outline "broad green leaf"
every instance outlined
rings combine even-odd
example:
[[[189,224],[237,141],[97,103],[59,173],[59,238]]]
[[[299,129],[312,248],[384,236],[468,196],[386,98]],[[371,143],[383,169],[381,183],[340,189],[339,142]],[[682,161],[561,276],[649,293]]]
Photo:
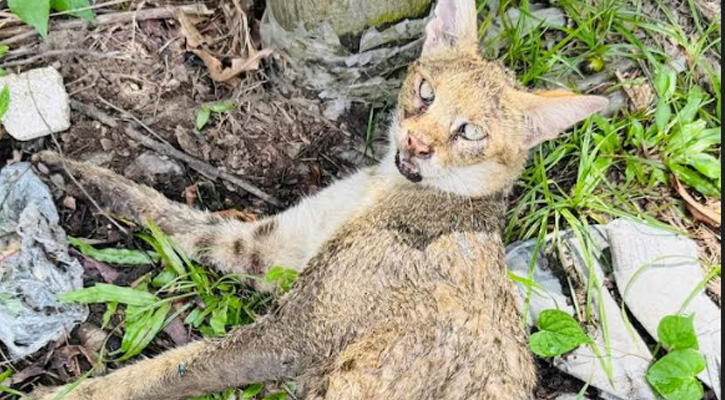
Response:
[[[687,350],[679,350],[671,353],[664,357],[651,367],[647,375],[647,380],[660,395],[667,400],[701,400],[704,396],[704,389],[702,385],[696,377],[706,369],[706,363],[704,357],[694,350],[689,349]]]
[[[10,102],[10,93],[9,88],[6,84],[0,92],[0,119],[2,119],[7,112],[9,108]]]
[[[628,137],[631,142],[632,146],[639,148],[645,147],[647,144],[645,138],[645,129],[641,122],[635,119],[631,122]]]
[[[151,237],[144,235],[138,235],[155,249],[167,266],[172,268],[178,275],[182,276],[186,274],[186,270],[185,265],[175,248],[169,237],[164,233],[158,225],[153,222],[148,222],[147,228],[151,233]]]
[[[93,287],[73,291],[65,292],[58,296],[58,299],[63,302],[81,303],[85,304],[104,303],[114,302],[141,307],[146,307],[161,302],[159,298],[150,293],[129,288],[105,284],[97,284]]]
[[[162,288],[169,284],[173,281],[178,277],[177,273],[170,267],[166,267],[165,269],[152,280],[152,285],[157,288]]]
[[[9,46],[5,45],[0,45],[0,58],[2,58],[9,50],[10,49]],[[0,68],[0,77],[2,77],[6,75],[6,73],[4,69]],[[2,117],[1,113],[0,115],[0,119]]]
[[[242,393],[242,399],[245,400],[253,399],[263,391],[265,386],[262,384],[255,384],[246,388]]]
[[[265,396],[262,400],[285,400],[288,398],[287,397],[286,393],[282,392],[278,392],[280,393],[276,393]]]
[[[699,173],[685,166],[675,163],[668,163],[668,166],[676,176],[680,180],[687,185],[705,195],[721,199],[721,193],[717,186]]]
[[[706,129],[699,133],[688,145],[687,152],[696,154],[710,150],[714,150],[719,148],[722,141],[722,127],[717,128]]]
[[[70,244],[79,249],[85,255],[99,262],[116,265],[150,265],[154,264],[160,260],[160,256],[156,253],[152,252],[147,253],[145,252],[132,250],[111,248],[107,249],[97,249],[81,240],[76,238],[68,238]]]
[[[670,121],[672,117],[672,111],[671,107],[667,101],[660,99],[657,104],[655,115],[655,122],[657,127],[660,132],[665,132]]]
[[[689,91],[688,96],[687,105],[678,112],[677,116],[679,123],[684,124],[692,122],[695,118],[700,110],[705,99],[705,93],[700,87],[696,86]]]
[[[167,316],[171,309],[171,303],[164,303],[157,309],[144,312],[133,316],[129,316],[127,308],[126,331],[122,343],[122,349],[125,355],[118,360],[125,361],[141,353],[161,331],[165,327]]]
[[[212,316],[210,320],[210,325],[214,334],[217,336],[223,336],[226,332],[227,319],[228,309],[226,302],[224,302],[221,307],[217,308],[212,312]]]
[[[690,152],[689,147],[696,142],[697,137],[702,134],[702,132],[706,130],[707,126],[707,122],[704,120],[698,120],[691,123],[681,126],[681,129],[671,136],[668,140],[669,141],[668,146],[675,152]]]
[[[49,0],[8,0],[8,6],[13,13],[24,22],[38,31],[43,38],[47,38],[48,34],[48,26],[50,11],[50,7]]]
[[[90,5],[89,0],[50,0],[50,4],[52,9],[60,12],[71,11],[70,14],[75,17],[80,18],[87,20],[91,22],[95,22],[95,16],[92,10],[73,11],[71,10],[77,10],[89,7]]]
[[[283,293],[288,292],[296,281],[298,277],[298,273],[296,270],[288,269],[280,267],[274,267],[268,271],[266,276],[266,280],[277,285]]]
[[[694,316],[688,317],[673,315],[664,318],[659,325],[658,334],[660,344],[664,346],[668,351],[684,350],[688,349],[699,350],[698,338],[695,331],[694,322]]]
[[[196,129],[199,131],[203,130],[204,128],[208,123],[210,119],[211,115],[211,109],[207,107],[202,107],[197,114],[196,123]]]
[[[574,350],[584,344],[591,343],[591,339],[587,336],[577,321],[567,313],[557,310],[548,310],[541,313],[537,324],[540,330],[531,337],[530,347],[535,354],[547,358],[560,356]]]
[[[689,157],[688,164],[710,179],[717,179],[721,177],[722,173],[722,167],[721,160],[711,155],[704,153],[697,154],[693,154]]]
[[[221,102],[217,103],[211,104],[207,106],[210,110],[216,113],[227,113],[234,110],[235,106],[235,103],[231,102]]]
[[[196,308],[185,318],[183,323],[186,325],[190,325],[196,328],[203,322],[204,317],[202,313],[202,309]]]
[[[675,93],[677,85],[677,75],[675,71],[668,67],[663,66],[658,72],[656,79],[656,88],[659,96],[666,101],[668,101],[672,98]]]

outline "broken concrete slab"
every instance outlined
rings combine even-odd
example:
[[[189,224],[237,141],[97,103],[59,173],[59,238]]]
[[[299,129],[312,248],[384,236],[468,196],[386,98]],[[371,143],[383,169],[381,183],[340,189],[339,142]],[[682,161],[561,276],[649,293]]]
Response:
[[[9,349],[11,361],[34,353],[51,341],[56,340],[87,318],[89,312],[85,306],[62,303],[55,298],[59,293],[82,288],[83,284],[82,278],[83,270],[79,263],[68,254],[68,242],[64,231],[59,225],[59,217],[52,197],[48,188],[33,172],[29,163],[19,163],[0,170],[0,341]]]
[[[541,248],[533,267],[534,280],[538,286],[530,298],[528,321],[532,326],[542,311],[549,309],[558,309],[573,315],[577,313],[571,296],[567,294],[569,287],[587,288],[589,276],[596,276],[598,286],[594,286],[592,311],[596,320],[607,320],[608,333],[599,324],[589,333],[597,345],[600,353],[605,355],[603,361],[590,346],[582,347],[563,357],[555,359],[553,363],[557,368],[607,393],[607,400],[625,399],[656,400],[656,396],[644,379],[652,360],[652,356],[643,340],[638,336],[631,336],[615,300],[604,286],[603,253],[608,245],[602,229],[591,229],[591,266],[595,275],[591,275],[583,247],[572,233],[564,233],[558,245],[559,260],[549,260]],[[510,271],[522,278],[527,278],[536,247],[535,241],[511,245],[507,250],[507,265]],[[519,284],[522,305],[524,303],[529,289],[524,284]],[[565,264],[569,274],[574,276],[571,285],[567,282],[560,264]],[[611,382],[603,364],[611,371]]]
[[[10,101],[9,108],[2,120],[5,129],[15,140],[28,141],[70,129],[70,112],[69,97],[66,91],[61,74],[55,69],[51,67],[36,69],[17,75],[10,75],[0,78],[0,88],[7,86],[10,92]]]
[[[722,356],[721,317],[721,310],[705,293],[699,293],[685,306],[693,292],[704,282],[705,274],[700,264],[697,246],[693,241],[683,236],[626,220],[619,220],[607,225],[607,233],[612,245],[612,257],[615,279],[627,306],[632,313],[652,337],[657,338],[659,324],[664,317],[675,314],[695,315],[695,327],[700,339],[700,348],[707,361],[708,369],[698,377],[716,392],[717,397],[721,399],[721,360]]]

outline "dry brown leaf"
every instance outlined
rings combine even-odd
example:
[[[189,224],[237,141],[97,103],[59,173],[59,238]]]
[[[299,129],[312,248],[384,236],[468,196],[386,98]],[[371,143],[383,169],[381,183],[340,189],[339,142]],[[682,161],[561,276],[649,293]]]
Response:
[[[619,71],[616,71],[616,75],[620,82],[623,83],[623,89],[630,101],[630,110],[635,111],[644,111],[649,109],[654,100],[654,92],[652,86],[647,80],[635,81],[627,78],[624,74]]]
[[[211,43],[209,39],[199,32],[194,23],[187,14],[180,10],[175,10],[175,16],[180,25],[180,34],[186,39],[188,48],[197,49],[203,45]]]
[[[194,4],[179,6],[178,9],[182,12],[187,15],[198,16],[212,16],[215,12],[207,7],[204,3],[196,3]]]
[[[674,178],[676,190],[685,201],[688,208],[696,220],[701,221],[716,227],[721,227],[722,223],[722,215],[714,210],[696,201],[687,191],[678,179]]]
[[[201,59],[205,64],[209,72],[211,78],[215,81],[225,83],[232,85],[236,83],[238,75],[244,72],[259,70],[262,59],[267,57],[272,53],[272,49],[264,49],[258,52],[250,47],[250,55],[248,59],[238,58],[232,58],[230,67],[226,68],[221,61],[208,51],[203,49],[190,50]]]
[[[164,328],[164,332],[169,336],[176,346],[182,346],[186,344],[190,341],[190,337],[188,329],[185,327],[180,318],[176,318]]]

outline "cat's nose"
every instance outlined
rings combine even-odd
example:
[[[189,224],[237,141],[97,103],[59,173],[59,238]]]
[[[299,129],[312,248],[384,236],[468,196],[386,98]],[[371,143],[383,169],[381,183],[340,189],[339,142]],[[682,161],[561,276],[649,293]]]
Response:
[[[416,157],[425,159],[426,158],[430,158],[434,152],[431,146],[425,144],[414,136],[408,133],[407,140],[407,148],[410,154]]]

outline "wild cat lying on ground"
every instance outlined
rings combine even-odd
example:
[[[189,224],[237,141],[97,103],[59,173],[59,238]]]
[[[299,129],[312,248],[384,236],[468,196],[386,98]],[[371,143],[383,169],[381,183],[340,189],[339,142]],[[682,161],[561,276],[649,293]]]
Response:
[[[70,173],[80,180],[93,196],[113,212],[142,222],[153,220],[174,237],[184,250],[228,273],[264,274],[268,267],[279,265],[303,271],[298,281],[276,311],[250,326],[237,329],[223,339],[201,341],[85,382],[65,398],[72,400],[130,400],[183,399],[256,382],[295,378],[304,385],[303,398],[314,400],[530,400],[537,379],[512,287],[505,270],[502,231],[505,221],[507,196],[522,171],[529,149],[607,106],[607,99],[560,91],[531,93],[520,90],[511,74],[498,65],[484,60],[478,50],[475,0],[440,0],[429,26],[422,57],[411,66],[390,131],[391,149],[383,162],[335,184],[284,213],[253,223],[225,220],[172,203],[157,192],[91,165],[62,160],[56,153],[41,153],[34,158],[52,171]],[[36,393],[35,398],[50,399],[54,396],[47,391]]]

